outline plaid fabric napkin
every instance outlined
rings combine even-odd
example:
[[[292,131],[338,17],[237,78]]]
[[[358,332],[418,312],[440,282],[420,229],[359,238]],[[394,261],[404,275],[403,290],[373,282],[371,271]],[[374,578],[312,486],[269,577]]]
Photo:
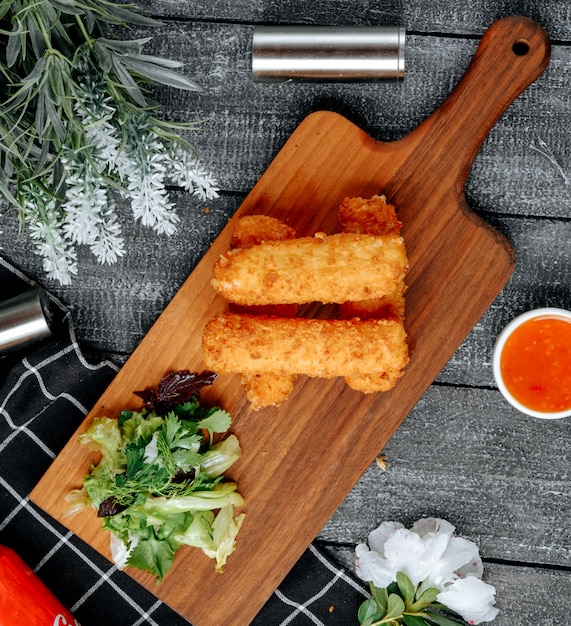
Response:
[[[189,623],[29,501],[28,495],[117,372],[117,367],[109,362],[89,363],[77,343],[68,313],[62,305],[53,299],[54,304],[62,313],[63,323],[54,337],[17,354],[0,357],[0,543],[15,550],[83,626],[183,626]],[[366,596],[365,587],[312,544],[253,622],[255,626],[349,625],[355,624],[358,607]],[[33,285],[15,268],[0,257],[0,299],[8,299]],[[233,624],[230,606],[227,624]]]

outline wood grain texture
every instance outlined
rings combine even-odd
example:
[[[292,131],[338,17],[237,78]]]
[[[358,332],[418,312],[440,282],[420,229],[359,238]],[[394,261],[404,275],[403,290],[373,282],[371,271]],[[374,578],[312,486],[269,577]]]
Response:
[[[553,38],[569,40],[571,33],[569,6],[562,0],[548,0],[542,3],[531,0],[507,0],[501,4],[482,0],[476,0],[468,4],[457,0],[441,4],[432,0],[419,0],[415,2],[406,2],[391,0],[373,4],[366,0],[323,0],[319,2],[309,2],[302,0],[295,0],[284,3],[277,0],[222,0],[215,3],[204,0],[196,2],[188,0],[142,0],[139,4],[144,7],[153,15],[191,18],[197,20],[218,20],[255,23],[325,25],[382,25],[405,24],[411,31],[482,35],[487,25],[506,15],[516,14],[530,17],[547,29]]]
[[[400,141],[380,143],[339,115],[327,112],[311,114],[295,132],[240,207],[238,214],[261,212],[290,221],[300,234],[335,230],[336,208],[345,195],[371,195],[381,189],[399,208],[410,261],[407,323],[413,354],[405,378],[388,394],[359,397],[339,381],[300,381],[289,401],[281,409],[265,411],[263,430],[254,428],[257,419],[243,401],[237,377],[221,378],[205,395],[229,409],[235,417],[234,427],[246,453],[233,472],[246,499],[246,518],[237,551],[222,577],[214,575],[211,563],[186,550],[174,567],[185,576],[169,576],[158,590],[146,574],[133,576],[198,626],[227,619],[227,606],[231,606],[235,623],[248,623],[409,412],[508,279],[514,262],[508,242],[470,211],[462,193],[465,179],[484,137],[512,100],[543,71],[549,57],[549,43],[541,28],[525,19],[498,21],[485,35],[465,76],[448,99],[425,123]],[[210,316],[225,306],[209,287],[210,269],[217,256],[228,247],[230,226],[224,229],[87,418],[83,429],[93,415],[112,413],[132,404],[131,391],[158,378],[170,369],[200,369],[200,329]],[[90,457],[73,438],[31,495],[33,501],[60,520],[63,494],[80,481]],[[63,521],[78,535],[106,555],[106,539],[94,517],[87,514]],[[208,598],[192,596],[193,581],[215,586],[228,602],[215,608]],[[523,38],[529,43],[529,53],[521,57],[513,54],[512,45]],[[333,489],[328,480],[332,473],[337,479]],[[275,481],[277,471],[288,479]]]
[[[426,393],[382,451],[388,467],[385,472],[375,463],[371,464],[350,494],[320,532],[319,540],[343,542],[363,541],[380,520],[397,520],[408,526],[424,515],[444,516],[463,534],[475,541],[486,559],[566,567],[571,559],[568,524],[561,522],[561,515],[571,509],[571,495],[567,487],[568,474],[560,470],[569,461],[566,443],[569,428],[563,421],[542,422],[522,415],[505,403],[497,390],[470,389],[433,385]],[[450,475],[449,466],[454,466],[454,476]]]

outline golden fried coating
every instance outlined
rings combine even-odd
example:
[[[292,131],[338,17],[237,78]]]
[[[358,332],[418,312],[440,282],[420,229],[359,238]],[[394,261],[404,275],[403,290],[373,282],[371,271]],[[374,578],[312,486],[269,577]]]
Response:
[[[275,406],[281,404],[292,391],[296,374],[265,372],[242,374],[241,379],[245,395],[254,411],[267,406]],[[295,230],[277,219],[262,215],[253,215],[239,218],[234,227],[231,245],[234,248],[247,248],[268,241],[282,240],[295,237]],[[234,312],[248,313],[255,315],[268,315],[286,317],[294,317],[297,313],[297,304],[287,304],[261,305],[254,307],[246,307],[230,304],[230,309]]]
[[[339,208],[338,221],[340,231],[348,233],[359,233],[383,236],[392,235],[399,235],[402,226],[396,215],[395,207],[387,202],[385,196],[376,195],[369,199],[365,199],[358,197],[345,199]]]
[[[269,406],[277,406],[287,399],[293,388],[297,375],[290,373],[265,371],[267,372],[247,373],[242,373],[241,380],[245,395],[249,402],[252,409],[256,411]]]
[[[266,241],[276,241],[295,238],[296,234],[296,230],[273,217],[262,215],[248,215],[238,219],[234,227],[231,243],[231,248],[238,248],[243,249],[258,245]]]
[[[408,266],[403,240],[400,236],[380,236],[364,234],[344,233],[329,235],[319,233],[313,236],[274,242],[270,241],[245,249],[235,249],[220,257],[213,269],[212,283],[215,289],[229,301],[248,306],[262,304],[323,302],[335,303],[381,297],[394,291],[401,282]]]
[[[393,293],[381,298],[356,301],[351,301],[344,303],[339,306],[339,317],[342,319],[349,319],[357,317],[362,319],[379,318],[400,320],[404,320],[405,300],[404,293],[405,289],[404,286]]]
[[[298,374],[323,378],[359,376],[363,373],[379,373],[403,369],[408,361],[408,355],[403,324],[392,320],[330,320],[295,318],[290,319],[225,313],[212,318],[205,327],[202,342],[203,357],[207,368],[221,374],[272,372]]]
[[[396,215],[395,207],[387,203],[385,196],[375,196],[369,199],[355,198],[346,198],[340,208],[338,218],[339,226],[343,232],[347,232],[380,235],[400,235],[401,224]],[[396,282],[394,286],[394,291],[380,298],[371,298],[364,300],[342,303],[339,308],[339,314],[342,319],[349,319],[357,317],[361,319],[391,319],[403,324],[405,309],[405,295],[406,288],[403,275],[400,281]],[[404,371],[397,366],[380,373],[368,373],[364,371],[356,376],[349,376],[345,378],[348,385],[356,390],[366,393],[385,391],[393,387]]]

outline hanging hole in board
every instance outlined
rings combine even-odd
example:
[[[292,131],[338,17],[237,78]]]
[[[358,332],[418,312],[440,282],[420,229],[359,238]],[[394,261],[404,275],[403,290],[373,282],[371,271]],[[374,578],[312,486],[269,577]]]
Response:
[[[523,39],[520,39],[513,44],[512,49],[515,55],[520,56],[525,56],[529,52],[530,48],[529,42]]]

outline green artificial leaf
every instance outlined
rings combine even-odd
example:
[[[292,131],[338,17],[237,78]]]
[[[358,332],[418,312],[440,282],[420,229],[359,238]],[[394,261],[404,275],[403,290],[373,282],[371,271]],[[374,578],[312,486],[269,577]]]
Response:
[[[32,12],[28,12],[27,17],[27,26],[28,36],[36,58],[38,59],[42,58],[46,49],[46,42],[38,24],[36,17]]]
[[[0,4],[0,19],[1,19],[7,14],[10,9],[11,2],[3,2],[1,3]]]
[[[185,64],[183,62],[173,59],[166,58],[150,55],[143,54],[139,52],[137,54],[137,58],[143,61],[147,62],[163,67],[173,69],[178,69],[183,68]],[[144,42],[146,40],[138,40]]]
[[[372,599],[368,599],[361,604],[358,611],[358,619],[361,626],[369,626],[375,622],[383,618],[384,614],[379,613],[377,605],[374,599],[370,598]]]
[[[464,625],[465,623],[463,619],[459,617],[459,619],[455,619],[433,611],[432,609],[427,609],[424,613],[425,618],[430,624],[434,624],[438,626],[453,626]]]
[[[100,40],[94,41],[93,48],[94,52],[97,58],[97,60],[103,72],[107,73],[111,71],[113,64],[113,56],[107,48],[107,47],[101,44]]]
[[[393,593],[388,596],[387,612],[384,619],[396,618],[401,617],[405,609],[405,606],[403,600],[400,596],[395,593]]]
[[[117,55],[111,55],[111,67],[121,85],[127,92],[136,104],[144,108],[147,106],[147,101],[141,90],[131,75],[122,64]]]
[[[14,206],[19,206],[19,204],[17,200],[13,195],[6,185],[1,181],[0,182],[0,195],[11,204]]]
[[[72,15],[83,15],[84,11],[77,3],[72,0],[50,0],[53,7],[58,10],[65,14]]]
[[[12,67],[17,61],[21,51],[22,47],[22,40],[20,34],[21,30],[18,22],[14,22],[14,27],[12,32],[9,36],[8,41],[6,48],[6,59],[7,67]]]
[[[414,603],[410,605],[409,609],[414,612],[423,610],[435,601],[440,591],[438,588],[429,588],[424,591]]]
[[[172,566],[175,553],[169,542],[164,540],[159,540],[152,534],[148,539],[139,541],[139,542],[132,551],[127,562],[128,565],[148,572],[156,576],[161,581]]]
[[[123,54],[140,54],[145,44],[151,41],[153,37],[149,37],[131,40],[118,40],[99,37],[95,43],[120,53]]]
[[[386,588],[378,588],[372,583],[369,584],[372,596],[384,618],[385,613],[386,615],[388,604],[388,593]]]
[[[431,626],[424,618],[417,615],[413,615],[404,613],[404,622],[406,626]]]
[[[161,84],[189,91],[202,91],[202,89],[198,84],[182,75],[167,68],[145,60],[141,57],[125,55],[121,57],[122,64],[140,76],[153,83]]]
[[[402,572],[397,572],[397,583],[401,594],[404,599],[406,609],[410,607],[414,601],[415,593],[416,591],[414,586],[406,574]]]
[[[120,24],[130,24],[140,26],[149,26],[154,27],[161,26],[162,22],[127,9],[127,5],[119,5],[112,2],[104,2],[100,0],[100,4],[105,5],[107,8],[106,14],[108,17],[114,16]]]

